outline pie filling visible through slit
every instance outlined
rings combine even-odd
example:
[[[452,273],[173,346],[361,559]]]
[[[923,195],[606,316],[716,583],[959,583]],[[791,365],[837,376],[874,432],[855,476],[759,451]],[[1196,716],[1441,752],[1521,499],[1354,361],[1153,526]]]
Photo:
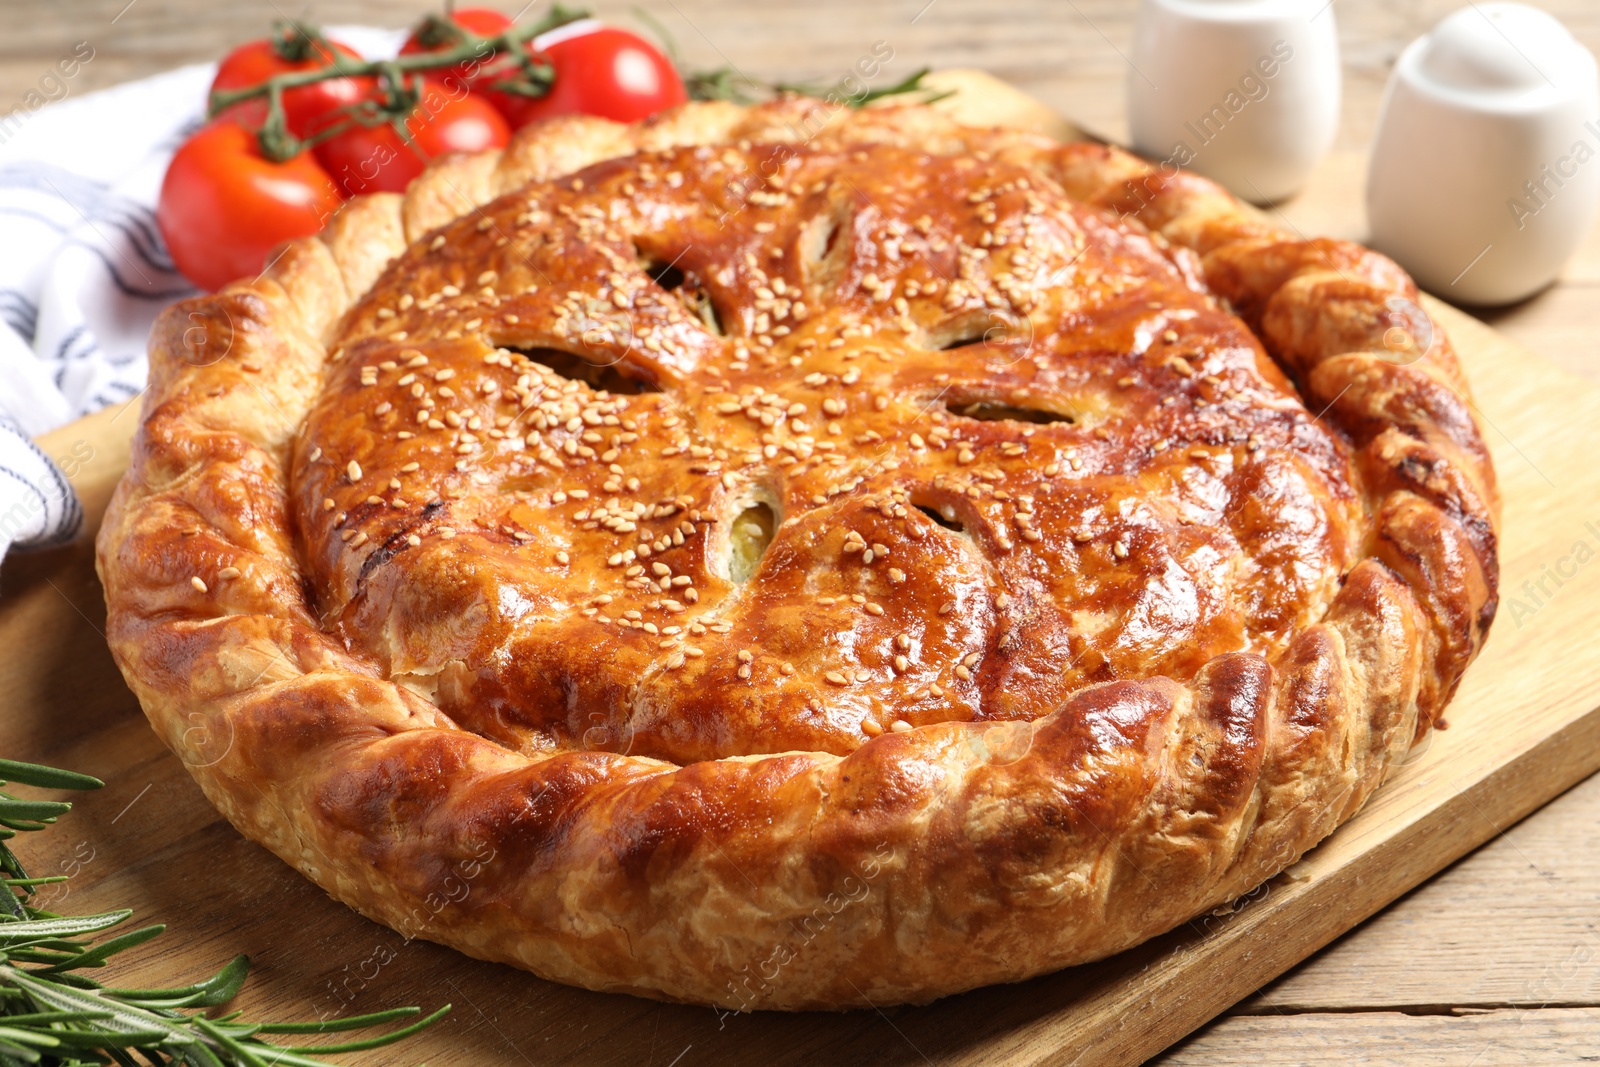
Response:
[[[509,151],[445,161],[400,197],[364,197],[257,281],[177,306],[156,329],[144,428],[98,543],[114,653],[153,722],[231,821],[353,907],[398,929],[578,985],[735,1007],[812,1008],[920,1000],[1098,958],[1143,940],[1272,876],[1351,815],[1441,712],[1493,620],[1496,575],[1494,479],[1451,348],[1399,268],[1357,245],[1285,236],[1204,180],[1162,174],[1115,150],[958,127],[923,107],[864,112],[789,144],[807,103],[688,106],[639,128],[572,119],[526,130]],[[187,351],[179,335],[195,314],[216,327],[213,353]],[[461,900],[438,891],[470,856],[475,875]]]

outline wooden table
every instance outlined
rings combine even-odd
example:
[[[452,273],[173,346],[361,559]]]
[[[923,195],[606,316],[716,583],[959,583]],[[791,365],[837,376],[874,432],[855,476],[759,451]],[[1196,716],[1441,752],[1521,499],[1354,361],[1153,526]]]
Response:
[[[1588,780],[1422,887],[1159,1059],[1169,1066],[1244,1062],[1461,1064],[1564,1063],[1592,1057],[1600,1043],[1600,850],[1593,829],[1600,820],[1600,781]],[[1035,0],[1004,5],[980,0],[812,0],[780,9],[743,0],[668,0],[653,6],[693,67],[725,66],[770,78],[836,79],[881,40],[894,50],[890,75],[923,66],[984,66],[1109,137],[1126,133],[1123,92],[1136,0]],[[0,111],[10,111],[55,60],[86,39],[96,56],[70,84],[76,94],[216,54],[286,14],[320,21],[392,24],[409,14],[379,1],[220,4],[203,0],[9,0],[6,40],[0,47]],[[1339,144],[1302,196],[1282,206],[1283,214],[1306,232],[1362,237],[1361,187],[1368,144],[1388,68],[1404,44],[1457,5],[1453,0],[1338,0],[1335,7],[1345,51],[1345,108]],[[1600,234],[1596,231],[1554,287],[1514,308],[1481,314],[1495,327],[1575,372],[1600,381],[1589,335],[1600,325]],[[1600,5],[1590,0],[1549,0],[1541,5],[1561,17],[1586,45],[1600,53]],[[631,2],[597,4],[600,13],[626,23]]]

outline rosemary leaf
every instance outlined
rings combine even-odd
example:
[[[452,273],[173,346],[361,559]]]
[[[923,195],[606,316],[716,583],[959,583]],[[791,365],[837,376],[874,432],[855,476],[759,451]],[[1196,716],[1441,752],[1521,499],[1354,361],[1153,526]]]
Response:
[[[71,809],[70,803],[49,801],[26,801],[0,794],[0,819],[20,829],[24,823],[48,823]]]
[[[89,790],[101,788],[104,784],[99,779],[74,772],[33,764],[0,759],[0,781],[19,783],[42,788]]]
[[[377,1037],[361,1040],[321,1046],[298,1047],[288,1046],[273,1046],[283,1051],[297,1053],[320,1054],[359,1051],[380,1047],[405,1038],[423,1030],[444,1017],[452,1008],[452,1004],[446,1004],[428,1016],[404,1028]]]
[[[248,974],[249,960],[246,955],[238,955],[213,977],[195,985],[168,989],[127,989],[111,988],[104,991],[109,995],[125,1001],[150,1002],[156,1001],[176,1002],[170,1006],[186,1006],[193,1005],[209,1007],[220,1005],[232,999],[242,986]]]
[[[18,1029],[12,1026],[0,1025],[0,1041],[22,1045],[36,1045],[40,1047],[53,1048],[59,1046],[61,1042],[55,1037],[45,1033]]]
[[[86,916],[0,922],[0,949],[27,944],[38,944],[59,941],[64,937],[100,931],[121,923],[133,915],[131,909]]]
[[[148,941],[160,935],[166,928],[164,924],[154,924],[110,939],[84,951],[47,969],[32,972],[37,975],[78,968],[103,966],[106,960],[115,953]]]
[[[257,1033],[326,1033],[358,1029],[420,1014],[420,1009],[413,1007],[403,1007],[366,1014],[305,1023],[279,1023],[257,1024],[254,1028]]]

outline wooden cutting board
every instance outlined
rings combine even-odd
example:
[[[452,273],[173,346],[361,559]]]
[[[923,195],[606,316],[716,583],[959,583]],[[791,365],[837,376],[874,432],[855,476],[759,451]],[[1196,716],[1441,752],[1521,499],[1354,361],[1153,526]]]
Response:
[[[402,1048],[346,1057],[352,1063],[661,1065],[842,1063],[976,1065],[1137,1063],[1189,1032],[1600,766],[1600,646],[1594,639],[1600,584],[1600,390],[1524,351],[1457,310],[1430,302],[1462,353],[1504,491],[1502,604],[1494,632],[1448,713],[1449,729],[1433,735],[1359,815],[1290,871],[1226,909],[1114,959],[1021,984],[983,990],[921,1007],[822,1015],[737,1015],[568,989],[396,934],[346,910],[223,822],[151,732],[113,665],[103,639],[104,608],[88,542],[42,555],[11,557],[0,572],[0,688],[10,705],[0,724],[0,754],[58,764],[101,776],[107,789],[85,797],[59,827],[21,842],[33,874],[69,873],[54,906],[78,912],[133,906],[140,921],[170,923],[169,935],[119,959],[119,985],[189,982],[241,951],[257,961],[256,976],[236,1003],[248,1013],[307,1018],[405,1004],[456,1006],[446,1022]],[[78,421],[41,439],[78,484],[93,526],[125,464],[137,412],[124,406]],[[981,75],[950,72],[962,111],[1065,134],[1071,127],[1030,99]]]

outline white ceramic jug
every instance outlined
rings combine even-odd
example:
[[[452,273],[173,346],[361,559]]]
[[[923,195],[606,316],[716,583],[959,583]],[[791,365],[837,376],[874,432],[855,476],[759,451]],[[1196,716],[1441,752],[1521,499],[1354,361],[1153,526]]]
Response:
[[[1341,89],[1338,42],[1333,6],[1328,0],[1144,0],[1139,17],[1129,76],[1129,110],[1133,147],[1150,159],[1193,170],[1219,181],[1242,198],[1259,203],[1282,199],[1294,193],[1330,147],[1337,130]]]
[[[1600,202],[1600,96],[1595,59],[1553,16],[1518,3],[1480,3],[1453,13],[1403,51],[1388,82],[1369,169],[1366,194],[1371,243],[1406,267],[1423,287],[1454,303],[1499,304],[1522,299],[1550,283],[1593,225]]]

